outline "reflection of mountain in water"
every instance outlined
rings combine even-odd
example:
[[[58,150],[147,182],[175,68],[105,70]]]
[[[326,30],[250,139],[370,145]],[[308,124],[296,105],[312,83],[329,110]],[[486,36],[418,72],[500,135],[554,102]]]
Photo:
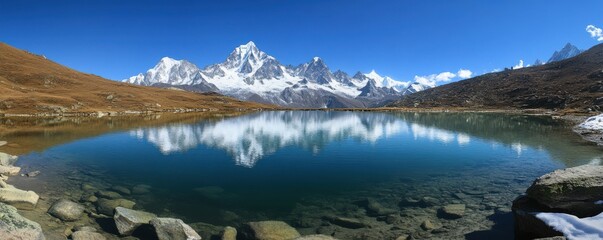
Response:
[[[416,138],[425,138],[445,142],[456,141],[460,144],[465,144],[470,141],[470,137],[466,135],[424,126],[417,124],[408,124],[404,121],[390,114],[372,113],[306,111],[302,112],[266,112],[227,119],[217,122],[204,122],[194,125],[176,124],[155,128],[143,128],[131,131],[132,135],[140,139],[145,139],[157,146],[163,154],[168,154],[172,152],[185,151],[201,144],[226,150],[235,160],[238,165],[251,167],[264,156],[286,146],[297,146],[317,151],[329,142],[351,138],[368,142],[375,142],[380,139],[389,137],[399,133],[412,131]]]
[[[466,134],[476,138],[491,141],[495,144],[501,144],[514,150],[520,155],[525,150],[529,148],[546,150],[552,158],[568,166],[574,166],[584,164],[586,159],[594,163],[599,163],[603,152],[582,140],[580,136],[572,132],[568,127],[564,128],[559,120],[555,120],[547,116],[533,116],[493,113],[398,113],[394,115],[406,122],[420,125],[429,128],[437,128],[443,131],[452,131]],[[572,142],[575,144],[567,144]]]
[[[163,154],[185,151],[203,145],[225,150],[231,155],[238,165],[253,167],[258,160],[286,146],[296,146],[316,152],[330,142],[351,139],[373,143],[380,139],[402,134],[406,134],[413,137],[446,143],[454,143],[462,146],[470,143],[473,137],[492,142],[493,146],[501,144],[520,153],[528,148],[547,150],[555,159],[560,160],[569,165],[576,165],[579,159],[571,159],[576,156],[567,142],[579,138],[570,132],[564,133],[555,121],[544,118],[513,115],[465,113],[378,113],[348,112],[295,111],[291,112],[264,112],[216,121],[206,121],[195,124],[172,124],[155,128],[141,128],[130,132],[139,139],[145,139],[158,147]],[[589,152],[591,146],[584,146],[580,151]],[[593,158],[599,156],[598,152],[593,154]]]

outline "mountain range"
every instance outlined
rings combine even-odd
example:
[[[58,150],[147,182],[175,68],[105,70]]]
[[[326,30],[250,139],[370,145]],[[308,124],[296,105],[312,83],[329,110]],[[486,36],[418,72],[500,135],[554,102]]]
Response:
[[[308,108],[360,108],[381,106],[411,94],[436,87],[435,83],[422,81],[408,82],[398,81],[386,76],[381,76],[374,70],[368,73],[357,72],[354,76],[340,70],[332,72],[321,58],[315,57],[306,63],[295,66],[282,64],[275,58],[262,51],[251,41],[234,49],[224,62],[207,66],[202,69],[192,63],[185,60],[177,60],[167,57],[162,58],[156,65],[145,73],[139,74],[122,81],[133,84],[167,88],[176,88],[196,92],[215,92],[243,100],[278,105],[287,107]],[[546,63],[552,63],[576,56],[583,51],[568,42],[561,50],[555,51]],[[543,61],[537,60],[533,66],[544,65]]]
[[[315,57],[305,63],[295,66],[281,64],[277,59],[258,49],[252,41],[234,49],[224,62],[208,66],[202,69],[185,60],[177,60],[167,57],[162,58],[157,65],[145,72],[122,81],[138,85],[162,87],[173,87],[195,92],[216,92],[243,100],[272,104],[289,107],[310,108],[339,108],[370,107],[378,106],[388,101],[394,100],[406,94],[433,87],[422,83],[414,83],[398,81],[386,76],[381,76],[374,71],[366,74],[358,72],[352,76],[340,70],[332,71],[321,58]]]

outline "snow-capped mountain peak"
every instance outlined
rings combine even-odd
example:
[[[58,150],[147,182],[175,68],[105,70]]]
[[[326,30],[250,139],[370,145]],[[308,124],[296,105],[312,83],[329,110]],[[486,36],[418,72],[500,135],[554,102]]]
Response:
[[[583,52],[575,46],[570,43],[567,43],[561,50],[557,51],[554,52],[547,62],[548,63],[559,61],[569,58],[573,57]]]
[[[409,86],[409,82],[403,82],[395,80],[390,77],[386,76],[384,77],[380,75],[374,70],[372,70],[372,71],[366,74],[363,75],[366,76],[366,77],[375,81],[375,86],[378,87],[392,88],[397,91],[399,92]]]
[[[176,87],[191,91],[205,92],[210,91],[217,92],[240,99],[293,107],[361,107],[374,105],[386,99],[398,97],[404,93],[409,83],[394,80],[390,77],[380,75],[375,71],[365,74],[359,72],[353,76],[339,70],[332,72],[326,64],[324,60],[319,57],[313,57],[308,62],[295,66],[280,64],[275,58],[260,50],[253,41],[235,48],[228,56],[224,62],[210,65],[202,69],[187,61],[164,57],[152,68],[145,73],[141,73],[123,81],[134,84],[163,87]]]
[[[252,73],[260,67],[261,67],[265,60],[274,58],[259,50],[253,41],[251,41],[246,44],[241,45],[234,50],[229,56],[224,64],[225,67],[231,69],[236,69],[237,72],[246,74],[247,73]]]

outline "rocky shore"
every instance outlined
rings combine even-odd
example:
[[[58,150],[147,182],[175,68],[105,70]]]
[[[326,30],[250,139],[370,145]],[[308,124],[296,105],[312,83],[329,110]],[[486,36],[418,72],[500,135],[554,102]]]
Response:
[[[559,225],[559,221],[571,215],[577,222],[584,221],[591,217],[600,215],[603,211],[603,166],[589,165],[558,170],[540,177],[527,189],[526,194],[519,197],[513,202],[513,210],[515,222],[516,239],[528,239],[564,236],[582,237],[582,239],[595,239],[603,236],[597,234],[603,234],[603,219],[593,223],[600,228],[592,233],[591,225],[577,224],[572,224],[570,220]],[[588,238],[588,234],[593,234],[594,238]],[[581,232],[576,236],[576,231]]]
[[[327,240],[336,238],[319,234],[311,234],[303,236],[294,228],[282,221],[261,221],[245,223],[237,228],[228,226],[220,227],[202,223],[195,223],[190,225],[177,218],[164,217],[140,210],[135,210],[137,203],[129,199],[133,195],[142,195],[149,192],[151,187],[147,185],[137,185],[130,188],[122,186],[114,186],[109,189],[101,189],[86,183],[81,183],[82,196],[78,197],[53,199],[41,198],[35,192],[19,189],[5,182],[9,177],[20,174],[24,177],[35,177],[39,175],[40,171],[21,173],[21,168],[13,165],[19,157],[0,152],[0,235],[3,239],[26,240],[63,239],[82,240],[137,239],[177,240],[184,239],[190,240],[211,239],[234,240],[238,239],[277,240],[285,239],[308,240]],[[27,216],[34,217],[43,224],[29,220]],[[0,146],[7,145],[6,141],[0,141]]]

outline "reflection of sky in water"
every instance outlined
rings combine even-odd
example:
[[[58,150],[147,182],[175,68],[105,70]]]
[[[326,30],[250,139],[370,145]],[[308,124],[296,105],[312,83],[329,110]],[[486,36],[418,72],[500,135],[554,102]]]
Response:
[[[153,128],[141,128],[130,131],[130,135],[143,139],[153,144],[165,155],[177,152],[184,152],[202,145],[225,150],[235,161],[240,166],[253,167],[258,160],[287,146],[296,146],[308,149],[314,153],[318,153],[322,146],[330,142],[351,139],[374,144],[379,140],[399,135],[408,135],[413,137],[415,141],[420,139],[447,144],[456,144],[461,147],[470,145],[474,137],[467,133],[442,129],[434,126],[428,126],[390,114],[376,113],[330,112],[266,112],[255,114],[221,120],[216,122],[203,122],[196,124],[174,124]],[[502,145],[511,149],[520,155],[528,149],[528,145],[522,144],[521,139],[515,139],[512,143]],[[493,150],[500,144],[490,140]],[[542,150],[539,145],[536,149]]]

